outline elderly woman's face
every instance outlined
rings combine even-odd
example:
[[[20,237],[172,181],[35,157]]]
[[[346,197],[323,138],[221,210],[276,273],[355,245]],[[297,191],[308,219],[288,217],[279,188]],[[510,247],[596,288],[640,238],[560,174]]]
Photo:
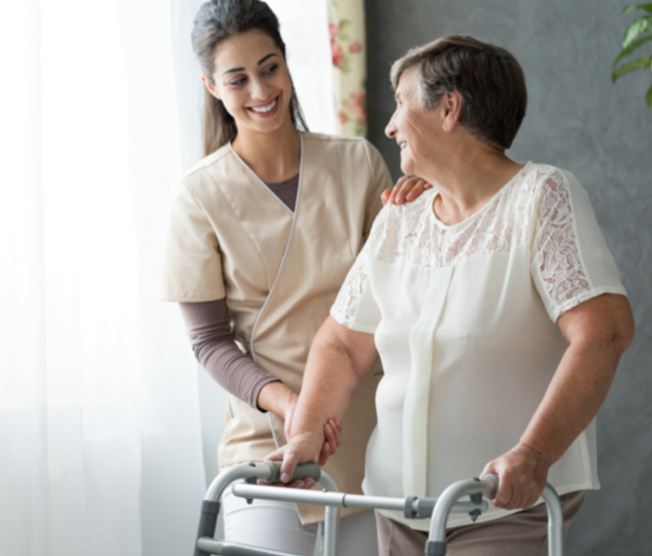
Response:
[[[433,148],[437,140],[436,110],[429,111],[425,109],[419,95],[418,84],[418,78],[415,66],[407,70],[402,74],[395,94],[396,108],[385,130],[387,136],[396,140],[401,150],[401,170],[408,175],[423,175],[419,170],[420,162],[433,155]]]

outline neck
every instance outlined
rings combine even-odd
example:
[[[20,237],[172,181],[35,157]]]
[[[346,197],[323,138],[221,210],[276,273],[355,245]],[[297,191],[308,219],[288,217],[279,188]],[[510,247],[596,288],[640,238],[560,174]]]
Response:
[[[232,144],[234,150],[249,166],[263,182],[271,183],[284,181],[296,175],[299,171],[301,152],[301,140],[298,132],[288,120],[286,125],[273,132],[263,133],[244,128],[239,131]]]
[[[447,153],[445,157],[439,157],[437,168],[428,168],[423,177],[431,183],[440,192],[435,200],[434,209],[438,218],[446,224],[454,224],[467,218],[479,210],[511,179],[522,169],[523,164],[516,163],[507,157],[503,151],[480,143],[478,148],[457,150],[453,153]]]

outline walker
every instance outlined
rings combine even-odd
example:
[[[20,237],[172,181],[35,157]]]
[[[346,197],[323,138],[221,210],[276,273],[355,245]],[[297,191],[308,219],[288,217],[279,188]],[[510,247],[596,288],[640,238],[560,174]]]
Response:
[[[468,513],[474,520],[489,507],[486,499],[492,499],[498,487],[498,478],[494,475],[487,475],[483,480],[475,479],[456,482],[445,489],[439,498],[420,498],[415,497],[397,498],[357,495],[338,492],[336,484],[331,477],[316,464],[311,463],[299,465],[291,480],[312,478],[324,488],[323,492],[317,491],[275,487],[256,484],[259,479],[269,484],[278,483],[281,463],[268,461],[261,464],[243,464],[235,466],[219,474],[210,485],[204,498],[195,547],[194,556],[222,555],[227,556],[296,556],[291,554],[226,541],[214,538],[222,493],[233,482],[244,478],[245,482],[233,485],[233,495],[249,500],[261,499],[320,505],[326,506],[323,545],[323,556],[337,556],[339,507],[348,507],[401,511],[406,518],[415,519],[431,518],[429,535],[425,548],[425,556],[442,556],[446,554],[446,524],[449,513]],[[559,498],[553,487],[547,483],[542,495],[548,511],[548,536],[549,556],[563,556],[563,514]],[[468,499],[460,500],[465,495]]]

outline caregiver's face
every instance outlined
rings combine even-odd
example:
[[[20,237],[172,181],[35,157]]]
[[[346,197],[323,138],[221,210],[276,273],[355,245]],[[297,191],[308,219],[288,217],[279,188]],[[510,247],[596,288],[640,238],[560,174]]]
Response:
[[[401,170],[408,175],[421,175],[419,171],[419,162],[432,154],[433,138],[433,112],[425,109],[419,95],[418,84],[418,79],[416,67],[411,67],[402,74],[395,94],[396,108],[385,130],[386,136],[395,139],[401,150]]]
[[[239,130],[245,127],[262,132],[275,131],[290,119],[290,111],[289,107],[292,91],[292,85],[286,62],[282,53],[269,35],[257,29],[253,29],[226,39],[218,46],[215,58],[214,86],[207,85],[212,93],[223,102],[225,108],[235,119]]]

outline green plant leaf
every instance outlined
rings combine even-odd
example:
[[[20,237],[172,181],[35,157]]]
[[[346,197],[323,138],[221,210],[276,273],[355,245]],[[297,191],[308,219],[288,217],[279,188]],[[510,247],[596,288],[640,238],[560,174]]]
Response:
[[[614,82],[621,76],[636,70],[639,69],[647,69],[652,63],[652,56],[647,56],[639,59],[635,61],[629,62],[622,65],[615,69],[612,74],[612,81]]]
[[[626,48],[621,51],[621,52],[613,62],[614,67],[619,61],[633,52],[637,48],[648,41],[652,40],[652,34],[639,39],[631,44]]]
[[[648,30],[652,30],[652,16],[641,16],[633,21],[626,30],[623,41],[623,48],[630,46],[640,34]]]
[[[638,9],[641,9],[646,11],[650,13],[652,13],[652,4],[638,4],[640,5],[631,6],[624,8],[620,16],[624,16]]]
[[[651,108],[652,108],[652,85],[647,92],[646,97],[646,102],[648,107]]]

